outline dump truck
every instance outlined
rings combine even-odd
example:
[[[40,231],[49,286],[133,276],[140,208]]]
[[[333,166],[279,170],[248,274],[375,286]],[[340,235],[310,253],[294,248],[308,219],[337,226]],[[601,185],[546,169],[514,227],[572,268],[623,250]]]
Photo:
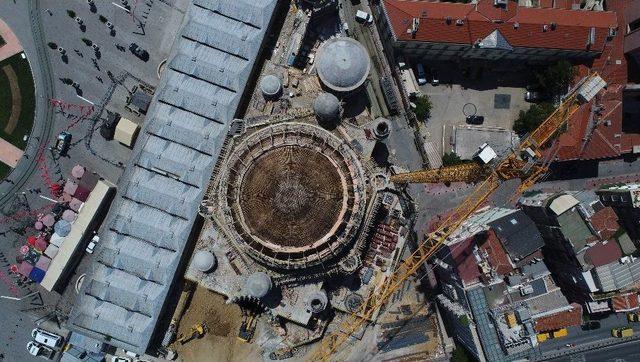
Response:
[[[611,333],[613,337],[620,338],[625,338],[633,336],[633,329],[629,327],[623,327],[619,328],[615,328],[611,330]]]

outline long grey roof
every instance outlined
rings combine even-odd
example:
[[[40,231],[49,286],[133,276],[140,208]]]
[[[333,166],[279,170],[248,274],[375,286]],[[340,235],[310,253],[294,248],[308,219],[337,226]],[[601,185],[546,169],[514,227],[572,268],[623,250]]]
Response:
[[[278,0],[193,0],[185,17],[183,28],[173,47],[168,65],[147,114],[145,125],[139,137],[130,162],[119,182],[118,194],[105,220],[101,239],[84,282],[82,290],[73,307],[68,324],[71,329],[121,348],[143,354],[148,347],[168,293],[175,279],[175,274],[197,215],[197,207],[203,196],[230,122],[235,116]]]

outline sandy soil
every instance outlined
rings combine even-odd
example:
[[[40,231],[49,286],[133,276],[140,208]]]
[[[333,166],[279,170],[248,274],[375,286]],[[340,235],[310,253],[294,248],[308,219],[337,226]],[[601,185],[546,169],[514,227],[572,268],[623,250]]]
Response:
[[[199,361],[239,361],[246,362],[262,360],[258,346],[237,340],[237,335],[242,319],[239,307],[234,304],[225,304],[225,299],[221,296],[201,287],[197,287],[190,303],[180,323],[178,330],[178,336],[182,333],[189,333],[191,326],[204,321],[208,328],[208,332],[202,338],[193,340],[182,345],[175,343],[172,347],[178,354],[178,361],[194,362]]]

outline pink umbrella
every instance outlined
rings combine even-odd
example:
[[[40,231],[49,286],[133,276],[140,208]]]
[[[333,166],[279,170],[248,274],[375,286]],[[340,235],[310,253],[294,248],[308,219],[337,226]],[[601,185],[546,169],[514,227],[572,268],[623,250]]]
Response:
[[[62,219],[71,223],[75,221],[77,217],[77,215],[73,210],[67,209],[69,210],[65,210],[62,215]]]
[[[26,254],[29,252],[29,246],[25,245],[23,245],[20,249],[21,254],[25,255]]]
[[[47,248],[48,243],[46,242],[44,238],[41,237],[41,238],[36,239],[36,241],[34,247],[37,250],[42,252],[43,251]]]
[[[64,187],[63,192],[68,194],[73,195],[76,191],[78,187],[78,185],[74,182],[70,180],[67,180]]]
[[[42,230],[44,226],[42,222],[40,221],[36,221],[34,226],[36,230]]]
[[[46,214],[41,221],[45,226],[49,227],[53,226],[55,222],[55,218],[53,214]]]
[[[85,172],[85,168],[84,167],[80,165],[77,165],[72,168],[71,173],[72,176],[78,179],[82,177],[83,176]]]
[[[23,275],[28,277],[32,270],[33,270],[34,266],[26,262],[23,262],[18,265],[18,272]]]
[[[69,207],[73,210],[77,212],[81,206],[82,206],[83,202],[75,198],[71,198],[73,199],[69,202]]]

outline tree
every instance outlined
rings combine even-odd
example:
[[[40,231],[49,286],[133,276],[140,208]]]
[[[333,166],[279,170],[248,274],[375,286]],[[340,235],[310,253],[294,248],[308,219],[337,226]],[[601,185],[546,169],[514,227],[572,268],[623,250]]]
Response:
[[[58,48],[58,45],[57,44],[53,42],[49,42],[48,45],[51,49],[55,49],[54,50]]]
[[[81,40],[88,46],[90,46],[94,43],[92,41],[86,38],[82,38]]]
[[[414,112],[417,118],[422,121],[426,119],[429,115],[432,108],[432,103],[427,95],[420,95],[414,102],[416,106]]]
[[[520,111],[519,115],[514,124],[513,129],[520,137],[536,129],[554,110],[554,106],[549,103],[541,103],[539,104],[534,104],[526,111]]]
[[[69,78],[60,78],[60,79],[63,83],[64,84],[69,85],[73,84],[73,80]]]
[[[67,13],[69,17],[74,18],[76,17],[76,13],[72,10],[67,10]]]
[[[469,318],[466,314],[459,317],[459,320],[462,325],[466,327],[467,326],[470,324]]]
[[[556,99],[566,93],[568,88],[577,73],[575,69],[567,60],[562,60],[548,67],[543,71],[536,73],[536,77],[538,84],[542,90],[549,99]]]
[[[99,19],[102,23],[106,23],[108,20],[105,16],[101,15],[99,15]]]
[[[466,162],[462,160],[461,159],[456,153],[452,152],[448,153],[445,153],[442,158],[443,166],[452,166]]]
[[[457,344],[456,345],[456,346],[452,353],[451,360],[449,361],[454,362],[470,362],[475,360],[463,347]]]

